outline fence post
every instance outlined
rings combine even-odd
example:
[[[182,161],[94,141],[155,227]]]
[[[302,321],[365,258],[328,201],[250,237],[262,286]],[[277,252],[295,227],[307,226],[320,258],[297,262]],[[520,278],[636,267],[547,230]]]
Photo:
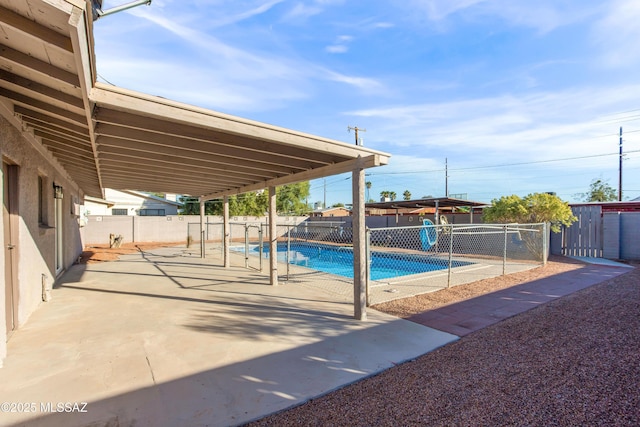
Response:
[[[546,221],[543,225],[542,234],[543,234],[542,238],[543,250],[543,266],[546,266],[548,257],[548,246],[549,246],[548,242],[549,232],[548,224]]]
[[[369,307],[370,305],[369,284],[370,280],[371,258],[370,245],[370,240],[371,234],[369,228],[365,226],[365,238],[366,266],[365,279],[366,301],[366,306]]]
[[[503,267],[502,276],[506,275],[506,271],[507,251],[507,227],[508,227],[505,223],[504,228],[504,237],[503,256]]]
[[[447,288],[450,288],[451,284],[452,268],[452,260],[453,244],[454,236],[453,229],[453,225],[452,227],[451,225],[449,239],[450,237],[449,250],[448,271],[448,275]]]
[[[291,226],[289,225],[284,225],[287,229],[287,247],[285,256],[286,268],[286,280],[288,283],[290,271],[290,267],[289,258],[290,254],[291,232]]]
[[[259,225],[259,260],[260,258],[259,264],[259,268],[262,273],[263,267],[263,225],[261,222]]]
[[[249,266],[249,227],[247,223],[244,224],[245,230],[245,240],[244,244],[245,250],[244,249],[245,257],[245,268],[248,268]]]

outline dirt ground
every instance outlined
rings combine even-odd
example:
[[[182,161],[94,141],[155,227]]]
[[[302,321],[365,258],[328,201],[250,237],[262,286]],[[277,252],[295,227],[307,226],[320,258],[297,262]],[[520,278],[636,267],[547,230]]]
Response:
[[[374,305],[374,309],[403,318],[407,318],[413,315],[448,305],[452,303],[469,299],[485,294],[524,283],[574,270],[583,267],[584,263],[573,259],[559,256],[551,256],[546,265],[529,270],[482,280],[434,292]]]
[[[180,245],[180,242],[151,242],[137,243],[124,243],[118,248],[109,248],[109,244],[98,244],[85,246],[82,254],[78,260],[79,264],[97,263],[101,262],[118,260],[121,255],[130,254],[161,247],[171,247]]]

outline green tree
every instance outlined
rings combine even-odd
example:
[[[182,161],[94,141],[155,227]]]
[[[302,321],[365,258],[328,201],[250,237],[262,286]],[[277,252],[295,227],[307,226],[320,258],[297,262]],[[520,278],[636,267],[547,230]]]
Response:
[[[397,197],[396,193],[394,191],[390,191],[392,192],[389,192],[389,196],[392,202],[393,201],[397,198]]]
[[[308,208],[305,201],[309,195],[310,189],[309,181],[293,184],[281,186],[276,189],[276,209],[279,213],[299,215],[307,213]],[[229,212],[230,216],[263,216],[268,210],[268,191],[251,192],[229,197]],[[182,197],[183,208],[181,214],[186,215],[200,215],[200,204],[198,198],[188,197]],[[205,201],[205,215],[223,215],[223,204],[222,200]]]
[[[406,201],[411,200],[411,192],[409,190],[405,190],[403,193],[403,199]]]
[[[334,203],[331,207],[335,208],[340,207],[344,207],[346,206],[342,203]]]
[[[381,201],[384,201],[387,200],[385,199],[390,197],[390,191],[385,190],[380,192]]]
[[[583,200],[587,202],[599,202],[616,201],[618,198],[617,191],[613,188],[606,182],[600,179],[595,179],[591,182],[589,190],[587,193],[583,193],[582,196]]]
[[[372,186],[372,183],[369,181],[368,180],[365,184],[366,188],[366,199],[369,201],[371,201],[370,196],[370,190]]]
[[[307,181],[281,186],[277,188],[276,195],[276,203],[277,211],[280,213],[300,215],[307,213],[308,208],[305,202],[310,193],[310,183]]]
[[[516,195],[504,196],[499,199],[494,199],[491,206],[483,210],[483,223],[549,223],[551,231],[555,233],[560,231],[562,225],[568,226],[577,220],[568,204],[556,196],[545,193],[532,193],[523,198]],[[528,249],[541,260],[543,255],[542,239],[535,233],[522,233],[521,237]]]

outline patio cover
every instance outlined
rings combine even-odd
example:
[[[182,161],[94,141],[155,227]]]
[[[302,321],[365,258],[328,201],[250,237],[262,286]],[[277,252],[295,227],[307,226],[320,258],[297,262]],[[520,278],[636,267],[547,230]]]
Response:
[[[427,207],[440,208],[463,207],[478,207],[487,206],[488,203],[446,197],[440,197],[436,198],[428,198],[403,201],[375,202],[366,204],[366,208],[387,209],[410,208],[414,209]]]
[[[102,198],[104,188],[176,193],[200,197],[205,200],[386,164],[389,158],[388,154],[345,143],[224,114],[96,82],[96,70],[93,46],[91,7],[83,0],[0,0],[0,108],[0,114],[13,123],[44,155],[53,157],[60,165],[58,171],[74,180],[86,195]]]

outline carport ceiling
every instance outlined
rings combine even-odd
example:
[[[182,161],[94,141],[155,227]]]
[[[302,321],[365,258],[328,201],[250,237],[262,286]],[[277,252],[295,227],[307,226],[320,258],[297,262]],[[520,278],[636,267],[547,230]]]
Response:
[[[91,14],[83,0],[0,0],[0,108],[0,112],[46,154],[52,156],[88,196],[102,197],[104,188],[178,193],[211,198],[351,171],[357,167],[369,167],[387,164],[387,154],[344,143],[219,113],[115,87],[96,83]]]

